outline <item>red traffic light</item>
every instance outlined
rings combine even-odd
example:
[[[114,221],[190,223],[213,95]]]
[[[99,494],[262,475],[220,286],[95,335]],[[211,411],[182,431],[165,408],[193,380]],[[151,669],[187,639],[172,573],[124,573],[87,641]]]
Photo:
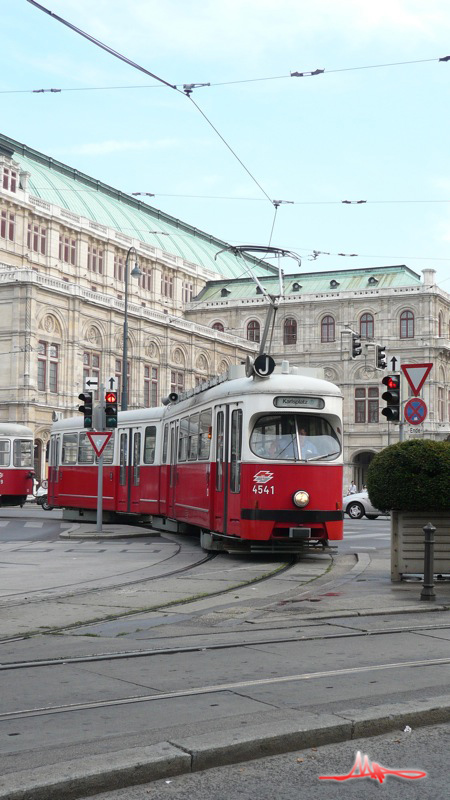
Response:
[[[106,403],[113,404],[117,402],[117,393],[115,392],[107,392],[105,395],[105,399]]]
[[[400,386],[400,376],[391,375],[383,378],[382,383],[389,389],[393,389],[398,390]]]

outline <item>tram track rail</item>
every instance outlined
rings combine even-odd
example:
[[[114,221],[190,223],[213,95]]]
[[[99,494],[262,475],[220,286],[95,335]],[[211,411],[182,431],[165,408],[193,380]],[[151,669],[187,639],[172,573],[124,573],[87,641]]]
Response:
[[[157,575],[102,587],[88,588],[75,592],[49,596],[27,600],[18,603],[2,604],[2,608],[13,608],[19,606],[26,606],[76,598],[81,596],[134,586],[185,574],[194,569],[219,557],[220,553],[209,553],[197,561],[184,567]],[[38,636],[68,632],[89,626],[98,626],[105,623],[127,619],[150,612],[171,608],[191,602],[194,598],[189,596],[180,599],[156,604],[143,608],[130,610],[119,614],[107,615],[100,619],[87,620],[63,626],[57,626],[26,635],[26,638]],[[216,591],[203,594],[201,600],[223,596],[242,587],[262,583],[289,570],[296,562],[296,556],[291,556],[289,560],[271,572],[244,582],[239,583]],[[0,645],[25,638],[20,636],[3,637],[0,641]],[[178,554],[179,550],[172,557]]]
[[[386,627],[375,630],[357,630],[309,635],[290,636],[255,639],[207,644],[203,643],[173,647],[138,650],[116,651],[83,656],[62,656],[58,658],[11,662],[0,662],[0,672],[24,669],[28,669],[76,664],[101,662],[188,654],[198,652],[204,652],[279,644],[331,641],[340,639],[373,638],[377,636],[394,635],[406,633],[429,633],[435,630],[450,630],[450,624],[439,623],[434,625],[427,624]],[[248,630],[242,633],[248,638]],[[210,631],[207,636],[212,636]],[[222,632],[215,635],[223,635]]]
[[[133,695],[105,700],[93,701],[24,709],[0,713],[0,723],[27,718],[110,708],[127,705],[180,698],[188,698],[221,692],[239,692],[243,690],[285,683],[318,680],[325,678],[336,678],[367,673],[415,668],[425,668],[435,666],[444,666],[450,664],[450,657],[442,658],[416,659],[405,661],[397,661],[390,663],[379,663],[336,669],[304,672],[291,675],[234,681],[170,691],[140,695]]]

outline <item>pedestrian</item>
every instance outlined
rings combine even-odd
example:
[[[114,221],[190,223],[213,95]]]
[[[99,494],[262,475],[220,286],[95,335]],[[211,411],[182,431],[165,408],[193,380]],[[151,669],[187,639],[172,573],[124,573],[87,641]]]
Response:
[[[348,494],[354,494],[358,492],[357,486],[356,485],[352,479],[348,492]]]

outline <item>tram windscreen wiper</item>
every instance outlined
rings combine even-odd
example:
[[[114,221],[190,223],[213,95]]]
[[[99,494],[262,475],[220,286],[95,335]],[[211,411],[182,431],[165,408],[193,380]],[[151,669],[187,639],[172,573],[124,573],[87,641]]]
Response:
[[[324,454],[305,459],[306,462],[321,460],[329,457],[334,455],[338,455],[340,453],[340,449],[339,451],[334,451]]]

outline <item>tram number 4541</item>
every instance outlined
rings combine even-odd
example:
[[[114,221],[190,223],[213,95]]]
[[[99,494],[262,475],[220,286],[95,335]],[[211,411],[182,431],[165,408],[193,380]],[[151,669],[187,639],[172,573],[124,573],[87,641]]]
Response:
[[[258,494],[273,494],[275,493],[274,486],[267,487],[269,486],[265,485],[266,486],[258,485],[254,485],[252,489],[253,493]]]

